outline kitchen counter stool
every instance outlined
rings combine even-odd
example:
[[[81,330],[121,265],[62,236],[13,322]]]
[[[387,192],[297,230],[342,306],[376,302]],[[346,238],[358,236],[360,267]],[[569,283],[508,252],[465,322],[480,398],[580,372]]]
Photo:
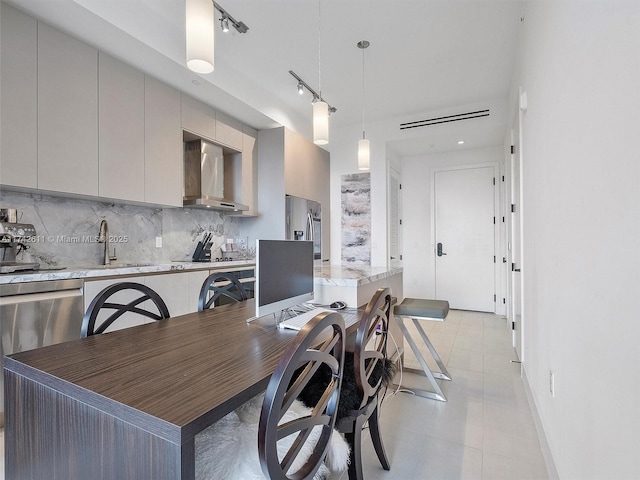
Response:
[[[420,320],[445,321],[449,310],[449,305],[448,301],[410,298],[405,298],[402,302],[394,307],[394,314],[399,327],[410,346],[423,370],[403,367],[404,371],[421,374],[427,377],[434,391],[411,389],[416,395],[441,401],[447,401],[445,395],[436,381],[438,379],[450,381],[451,377],[437,352],[419,322]],[[432,372],[413,338],[404,324],[405,317],[411,319],[424,343],[428,347],[441,372]]]

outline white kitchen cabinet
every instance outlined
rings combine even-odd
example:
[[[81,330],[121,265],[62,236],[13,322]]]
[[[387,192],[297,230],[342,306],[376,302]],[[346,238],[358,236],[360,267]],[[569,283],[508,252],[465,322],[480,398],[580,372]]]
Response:
[[[215,141],[216,136],[216,123],[215,110],[207,105],[183,94],[181,96],[181,103],[182,109],[181,113],[183,130],[184,130],[211,141]]]
[[[145,199],[144,181],[145,175],[145,141],[145,83],[144,74],[104,53],[99,52],[98,83],[99,107],[99,187],[98,192],[100,197],[143,202]]]
[[[202,284],[209,274],[209,270],[198,270],[186,272],[175,272],[163,274],[119,277],[102,280],[86,280],[84,286],[84,308],[85,312],[94,298],[105,288],[116,283],[127,282],[134,282],[143,284],[151,288],[159,294],[167,306],[171,317],[174,317],[197,311],[198,298]],[[122,322],[118,321],[117,328],[123,328],[149,322],[138,315],[125,314]],[[127,294],[123,293],[114,299],[134,300],[136,294]],[[149,303],[140,305],[149,308],[153,308]]]
[[[287,194],[309,199],[319,202],[323,205],[323,216],[329,209],[329,179],[330,157],[327,151],[315,145],[309,140],[295,132],[285,129],[284,142],[285,189]]]
[[[231,148],[239,152],[241,152],[243,148],[243,124],[237,120],[221,112],[217,111],[215,113],[215,136],[215,142]]]
[[[182,207],[183,197],[183,144],[181,124],[181,97],[180,92],[146,75],[145,80],[144,102],[145,120],[144,139],[145,157],[144,182],[145,202],[155,204]]]
[[[98,54],[97,50],[42,23],[38,23],[38,86],[37,91],[38,119],[38,189],[98,196]]]
[[[153,289],[165,300],[171,316],[174,317],[197,311],[198,298],[202,284],[208,275],[208,271],[203,270],[201,271],[196,271],[166,274],[149,276],[145,277],[145,284]]]
[[[101,280],[85,281],[84,286],[84,312],[86,312],[94,298],[98,296],[102,290],[114,284],[126,281],[144,284],[144,276],[137,277],[116,278]],[[107,329],[107,332],[151,322],[154,320],[130,313],[126,313],[113,323],[113,327]],[[129,291],[125,291],[116,293],[111,299],[120,303],[126,303],[132,301],[140,296],[137,292]],[[98,324],[114,312],[112,309],[104,309],[99,315],[96,322]],[[141,304],[141,308],[154,308],[149,301]]]
[[[2,2],[0,6],[1,11],[0,40],[0,63],[1,67],[0,96],[0,129],[2,133],[0,147],[0,184],[31,188],[37,188],[37,144],[34,140],[37,134],[37,21]]]

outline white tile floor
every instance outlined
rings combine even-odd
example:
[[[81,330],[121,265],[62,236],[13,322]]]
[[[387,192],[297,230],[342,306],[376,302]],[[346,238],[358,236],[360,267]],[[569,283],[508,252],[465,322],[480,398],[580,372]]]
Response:
[[[365,479],[422,480],[436,479],[441,480],[481,479],[486,480],[547,480],[547,475],[533,420],[520,375],[519,364],[510,362],[517,358],[511,346],[511,334],[504,319],[491,314],[460,311],[451,311],[444,323],[423,321],[422,325],[453,378],[452,382],[438,381],[447,397],[446,403],[400,392],[386,397],[381,410],[381,418],[383,439],[391,465],[391,471],[384,471],[378,461],[369,438],[365,438],[363,464]],[[428,387],[426,378],[404,373],[403,383],[409,390],[413,386]],[[418,368],[417,361],[410,351],[404,355],[407,366]],[[331,480],[347,479],[346,472],[343,476],[334,475]],[[425,346],[425,358],[432,359]],[[430,365],[435,369],[435,361],[428,361]]]
[[[365,437],[363,465],[366,480],[386,479],[401,480],[462,480],[470,479],[493,480],[547,480],[547,475],[531,413],[520,376],[519,365],[510,361],[515,358],[510,339],[511,334],[504,319],[491,314],[459,311],[451,311],[444,323],[423,321],[423,327],[446,365],[453,378],[453,382],[439,381],[448,399],[446,403],[428,399],[401,392],[386,397],[381,410],[381,419],[384,444],[391,463],[391,471],[382,471],[369,439]],[[412,385],[426,386],[424,378],[409,374],[403,374],[403,384],[410,389]],[[406,354],[406,365],[417,367],[417,363],[410,351]],[[0,458],[0,480],[4,480],[4,457]],[[4,432],[0,431],[0,451],[4,451]],[[347,480],[346,474],[333,476],[331,480]],[[431,357],[425,347],[425,358]]]

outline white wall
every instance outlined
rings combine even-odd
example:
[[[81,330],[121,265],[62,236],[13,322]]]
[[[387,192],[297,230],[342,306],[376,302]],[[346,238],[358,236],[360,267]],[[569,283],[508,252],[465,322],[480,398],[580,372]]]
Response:
[[[559,476],[562,480],[613,479],[640,479],[640,319],[638,301],[640,294],[640,158],[636,141],[640,130],[640,4],[637,0],[561,1],[528,2],[523,27],[521,66],[515,74],[512,91],[521,86],[527,92],[528,106],[523,120],[524,230],[523,268],[525,356],[523,365]],[[549,393],[549,370],[555,372],[555,399]]]
[[[431,181],[434,170],[445,166],[452,167],[464,165],[497,164],[503,160],[503,147],[489,147],[480,149],[464,149],[427,155],[408,157],[402,159],[403,240],[404,295],[408,297],[423,298],[435,298],[435,277],[434,248],[432,234],[432,202]]]
[[[494,98],[469,104],[453,105],[428,112],[417,112],[413,114],[365,124],[366,138],[370,140],[371,160],[371,221],[372,227],[371,264],[375,266],[387,266],[389,262],[388,231],[387,227],[388,205],[388,171],[391,166],[402,173],[403,181],[405,176],[401,169],[402,158],[393,149],[398,142],[408,142],[414,145],[420,145],[421,150],[440,151],[457,147],[457,141],[464,138],[475,144],[485,147],[495,145],[493,141],[482,137],[478,132],[489,132],[493,135],[499,131],[500,143],[506,127],[507,98]],[[330,141],[331,165],[330,171],[331,185],[331,247],[333,264],[341,264],[341,176],[345,174],[357,173],[357,141],[362,138],[362,124],[339,128],[332,128]],[[463,112],[474,111],[480,109],[489,109],[491,114],[487,117],[459,122],[445,123],[424,128],[400,129],[400,123],[438,117]],[[403,200],[403,211],[413,207]]]

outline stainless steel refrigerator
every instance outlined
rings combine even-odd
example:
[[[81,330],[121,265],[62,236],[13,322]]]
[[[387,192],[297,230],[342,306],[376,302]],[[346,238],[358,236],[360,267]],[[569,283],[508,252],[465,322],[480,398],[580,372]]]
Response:
[[[314,247],[314,260],[320,264],[322,257],[322,250],[321,246],[322,242],[321,205],[320,203],[310,200],[290,195],[286,195],[286,239],[291,240],[307,240],[313,241]]]

